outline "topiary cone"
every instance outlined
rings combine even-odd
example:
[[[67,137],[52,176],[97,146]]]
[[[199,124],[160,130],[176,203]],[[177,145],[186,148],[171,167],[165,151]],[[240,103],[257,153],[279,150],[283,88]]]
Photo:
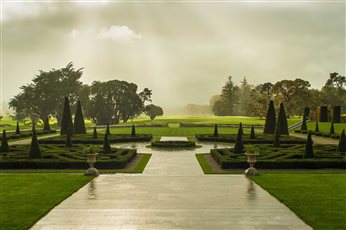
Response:
[[[110,134],[110,130],[109,123],[107,123],[106,132],[109,136]]]
[[[337,151],[340,152],[346,152],[346,139],[345,134],[345,130],[344,128],[340,136],[339,141],[337,148]]]
[[[311,135],[312,135],[311,131],[309,131],[305,147],[304,158],[312,158],[314,157],[313,144],[313,143]]]
[[[82,110],[81,104],[79,100],[77,102],[77,107],[74,119],[74,133],[77,134],[86,134],[86,130],[85,126],[84,117]]]
[[[15,133],[17,134],[21,134],[18,120],[17,122],[16,131]]]
[[[330,133],[331,134],[335,134],[334,126],[334,122],[331,122]]]
[[[72,144],[71,131],[68,131],[67,135],[66,136],[65,147],[70,148],[72,147]]]
[[[135,137],[136,136],[136,132],[134,124],[133,126],[132,124],[131,137]]]
[[[274,104],[272,100],[270,100],[270,101],[267,112],[266,117],[264,129],[263,133],[266,134],[274,134],[275,130],[276,122],[276,114]]]
[[[7,138],[6,132],[7,131],[3,130],[2,139],[0,147],[0,152],[8,152],[10,151]]]
[[[96,127],[94,127],[93,134],[93,139],[97,139],[98,136]]]
[[[301,130],[307,130],[307,128],[306,117],[303,117],[303,121],[301,126]]]
[[[215,124],[214,129],[214,137],[218,137],[219,136],[218,133],[218,128],[217,124]]]
[[[244,151],[244,146],[242,138],[241,130],[239,126],[238,131],[236,141],[234,149],[234,153],[238,154],[242,154]]]
[[[275,134],[273,144],[274,147],[280,147],[280,134],[281,136],[280,127],[278,123],[276,127]]]
[[[41,152],[39,147],[39,143],[38,143],[35,127],[33,124],[32,139],[31,144],[29,152],[29,158],[32,159],[37,159],[41,158]]]
[[[242,122],[240,122],[239,127],[240,131],[241,129],[241,134],[244,135],[243,129]]]
[[[44,125],[44,129],[42,130],[47,131],[49,132],[51,129],[50,128],[49,119],[48,116],[45,120]]]
[[[112,152],[109,140],[108,135],[109,134],[105,133],[103,144],[103,152],[106,153],[110,153]]]
[[[255,132],[253,124],[251,127],[250,138],[251,139],[255,139],[256,137],[255,136]]]
[[[315,132],[320,132],[319,129],[318,121],[316,121],[315,130]]]
[[[280,107],[278,117],[278,123],[280,127],[280,134],[287,135],[289,135],[287,119],[283,103],[280,103]]]
[[[61,126],[60,134],[62,135],[66,135],[68,131],[68,130],[73,131],[73,126],[71,110],[70,105],[68,98],[69,97],[65,97],[64,100],[64,106],[62,115]],[[73,134],[72,132],[71,134]]]

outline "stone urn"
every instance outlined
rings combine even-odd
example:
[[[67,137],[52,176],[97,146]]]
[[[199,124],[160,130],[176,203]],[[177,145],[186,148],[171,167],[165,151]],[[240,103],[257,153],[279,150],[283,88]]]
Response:
[[[254,166],[256,162],[257,153],[245,153],[245,154],[247,158],[247,162],[248,162],[250,166],[249,168],[245,170],[245,174],[248,175],[256,175],[258,173],[256,169],[255,167],[254,169]]]
[[[89,164],[89,168],[84,174],[84,175],[91,176],[98,176],[99,174],[98,170],[94,167],[94,165],[96,162],[96,155],[97,157],[98,153],[89,153],[91,154],[87,154],[87,161]]]

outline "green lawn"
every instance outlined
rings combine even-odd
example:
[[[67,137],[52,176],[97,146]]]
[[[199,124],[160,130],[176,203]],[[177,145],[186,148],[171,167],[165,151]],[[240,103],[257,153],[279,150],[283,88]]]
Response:
[[[250,178],[277,198],[292,210],[315,230],[328,230],[345,229],[346,223],[346,174],[263,174],[259,176],[253,176]]]
[[[318,123],[320,132],[327,133],[329,133],[330,132],[331,122],[320,122]],[[346,132],[346,123],[335,123],[334,125],[334,129],[336,134],[341,134],[343,128]],[[308,122],[307,124],[308,130],[313,130],[314,132],[315,128],[316,122]],[[300,130],[300,127],[296,129]]]
[[[88,177],[78,174],[2,174],[0,177],[0,229],[7,230],[14,230],[27,229],[58,204],[92,179],[92,177]]]

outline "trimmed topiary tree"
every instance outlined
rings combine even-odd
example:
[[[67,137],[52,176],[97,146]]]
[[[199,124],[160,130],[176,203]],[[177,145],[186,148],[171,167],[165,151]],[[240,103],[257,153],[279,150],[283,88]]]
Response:
[[[307,128],[306,117],[303,117],[303,121],[301,126],[301,130],[307,130]]]
[[[217,124],[215,124],[214,129],[214,135],[212,136],[216,137],[220,136],[218,134],[218,128]]]
[[[70,148],[72,148],[72,143],[71,132],[69,132],[71,131],[67,132],[65,144],[65,147]]]
[[[315,129],[315,133],[318,132],[320,132],[319,129],[318,121],[316,121]]]
[[[62,135],[66,135],[68,131],[73,132],[73,128],[72,117],[70,105],[68,98],[69,97],[65,97],[64,102],[64,106],[62,115],[61,126],[60,134]]]
[[[327,106],[320,106],[320,110],[319,119],[320,122],[327,122],[328,120],[328,110]]]
[[[109,123],[107,123],[106,132],[109,136],[110,134],[110,130]]]
[[[243,129],[242,122],[240,122],[239,127],[240,131],[241,129],[241,134],[244,135]]]
[[[51,130],[49,122],[49,118],[48,117],[45,119],[44,126],[43,130],[49,132]]]
[[[273,147],[280,147],[280,137],[281,133],[280,130],[280,126],[278,123],[276,126],[274,138],[273,143]]]
[[[311,131],[309,131],[305,147],[304,158],[313,158],[314,156],[313,145],[312,136],[311,138],[312,134]]]
[[[234,153],[238,154],[242,154],[244,151],[244,146],[242,138],[241,130],[239,126],[238,131],[236,141],[234,148]]]
[[[3,130],[2,138],[0,148],[0,152],[9,152],[10,150],[8,143],[6,132],[7,131]]]
[[[20,127],[19,128],[19,123],[17,120],[16,131],[15,133],[17,134],[21,134]]]
[[[264,129],[263,133],[266,134],[274,134],[275,130],[276,122],[276,114],[274,104],[272,100],[270,100],[270,101],[267,112],[266,117]]]
[[[77,107],[74,119],[74,133],[77,134],[86,134],[86,130],[85,125],[84,118],[80,101],[78,99],[77,103]]]
[[[33,124],[32,137],[32,139],[30,148],[29,153],[29,158],[32,159],[37,159],[41,158],[41,152],[39,147],[39,143],[38,143],[35,127]]]
[[[103,152],[106,153],[110,153],[112,152],[109,140],[108,134],[106,132],[105,134],[103,144]]]
[[[304,108],[303,117],[308,118],[310,113],[310,108],[308,107],[306,107]]]
[[[256,139],[255,132],[253,124],[251,127],[250,138],[251,139]]]
[[[335,122],[331,122],[330,132],[329,133],[331,134],[335,134],[334,123]]]
[[[334,106],[333,109],[333,117],[332,121],[335,123],[340,123],[341,121],[341,106]]]
[[[98,136],[96,127],[94,127],[93,134],[93,139],[97,139]]]
[[[346,152],[346,139],[345,134],[345,130],[344,128],[340,136],[338,145],[337,150],[339,152]]]
[[[133,123],[131,133],[131,137],[135,137],[136,136],[136,132],[134,124]]]
[[[283,103],[280,103],[280,107],[278,117],[278,123],[280,131],[280,136],[281,134],[285,135],[289,135],[287,119]]]

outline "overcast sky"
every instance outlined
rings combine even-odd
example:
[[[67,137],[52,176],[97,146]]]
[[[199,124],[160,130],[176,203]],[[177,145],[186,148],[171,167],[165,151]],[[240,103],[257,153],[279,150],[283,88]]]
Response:
[[[2,101],[7,101],[19,92],[19,87],[30,82],[40,69],[45,70],[64,67],[71,60],[77,68],[85,67],[82,82],[89,83],[95,80],[104,81],[114,79],[126,80],[137,84],[140,90],[147,86],[153,93],[153,102],[164,108],[181,106],[188,103],[207,104],[211,96],[219,93],[228,76],[232,75],[237,85],[245,75],[251,85],[268,82],[274,83],[279,80],[301,78],[310,81],[313,88],[321,88],[332,71],[345,75],[345,1],[325,2],[240,2],[172,2],[168,3],[150,2],[143,3],[135,2],[75,2],[71,1],[42,3],[36,2],[20,2],[2,1],[2,83],[1,87]]]

